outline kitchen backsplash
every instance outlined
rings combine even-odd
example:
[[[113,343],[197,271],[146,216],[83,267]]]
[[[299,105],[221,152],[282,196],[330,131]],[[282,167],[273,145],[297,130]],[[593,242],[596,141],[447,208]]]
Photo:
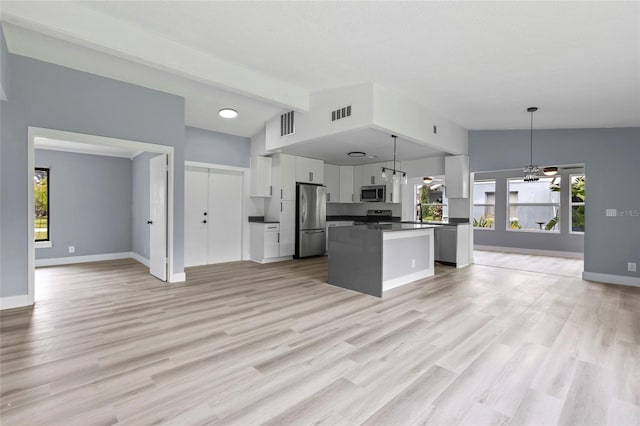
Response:
[[[379,210],[381,209],[392,210],[392,216],[398,217],[401,216],[401,205],[394,203],[327,203],[326,208],[327,216],[365,216],[368,210]]]

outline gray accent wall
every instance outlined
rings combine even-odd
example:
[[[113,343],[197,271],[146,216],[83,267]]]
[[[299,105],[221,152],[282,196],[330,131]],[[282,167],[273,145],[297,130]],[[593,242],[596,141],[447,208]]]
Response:
[[[634,277],[640,277],[640,272],[627,272],[627,262],[640,262],[640,216],[634,214],[640,211],[640,191],[637,186],[640,181],[640,128],[534,130],[533,139],[533,162],[542,165],[584,164],[587,181],[585,188],[587,198],[585,215],[584,256],[585,272]],[[519,169],[529,163],[529,130],[524,130],[469,131],[470,170],[474,172]],[[616,209],[621,215],[613,217],[605,215],[607,209]],[[475,231],[476,244],[480,231]]]
[[[132,191],[131,186],[132,168],[131,159],[36,149],[35,154],[35,167],[50,167],[50,200],[49,207],[51,248],[36,248],[36,259],[54,258],[127,252],[131,251],[131,203]],[[75,246],[75,253],[69,253],[68,246]]]
[[[7,100],[9,95],[8,91],[9,87],[9,79],[8,75],[9,69],[8,65],[9,59],[9,54],[2,28],[0,25],[0,100]]]
[[[231,135],[192,127],[185,127],[185,160],[190,161],[249,168],[250,164],[250,157],[251,141],[249,138]]]
[[[150,159],[158,155],[154,153],[143,153],[133,158],[132,163],[132,182],[131,215],[132,226],[131,241],[131,251],[138,254],[144,258],[149,259],[149,226],[147,222],[150,216],[150,177],[149,173],[150,169]]]
[[[173,146],[175,150],[174,254],[174,273],[183,273],[184,231],[184,99],[179,97],[91,74],[20,56],[9,54],[10,100],[2,104],[0,156],[0,227],[2,256],[0,262],[0,297],[28,294],[28,222],[32,215],[28,210],[27,171],[27,127],[32,126]]]

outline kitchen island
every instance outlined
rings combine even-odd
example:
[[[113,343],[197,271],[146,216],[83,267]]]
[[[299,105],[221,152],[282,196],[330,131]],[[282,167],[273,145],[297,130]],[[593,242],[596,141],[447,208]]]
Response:
[[[328,263],[329,267],[328,282],[333,285],[380,297],[388,290],[430,276],[434,274],[434,226],[417,224],[395,223],[391,224],[369,224],[330,228],[329,236]]]

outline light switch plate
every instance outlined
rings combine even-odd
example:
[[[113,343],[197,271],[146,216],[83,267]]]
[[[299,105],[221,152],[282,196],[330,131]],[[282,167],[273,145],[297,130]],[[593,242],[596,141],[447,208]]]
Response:
[[[75,246],[69,246],[68,249],[69,253],[75,253]]]
[[[628,262],[628,271],[631,272],[636,272],[637,270],[637,264],[634,262]]]

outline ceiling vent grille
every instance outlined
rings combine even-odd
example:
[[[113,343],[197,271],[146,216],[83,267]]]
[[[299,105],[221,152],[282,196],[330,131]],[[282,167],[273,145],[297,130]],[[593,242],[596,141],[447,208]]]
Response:
[[[281,132],[281,136],[284,136],[294,134],[295,132],[294,111],[289,111],[289,112],[282,114],[280,118]]]
[[[331,112],[331,121],[335,121],[351,116],[351,109],[352,109],[351,105],[350,105],[338,109]]]

